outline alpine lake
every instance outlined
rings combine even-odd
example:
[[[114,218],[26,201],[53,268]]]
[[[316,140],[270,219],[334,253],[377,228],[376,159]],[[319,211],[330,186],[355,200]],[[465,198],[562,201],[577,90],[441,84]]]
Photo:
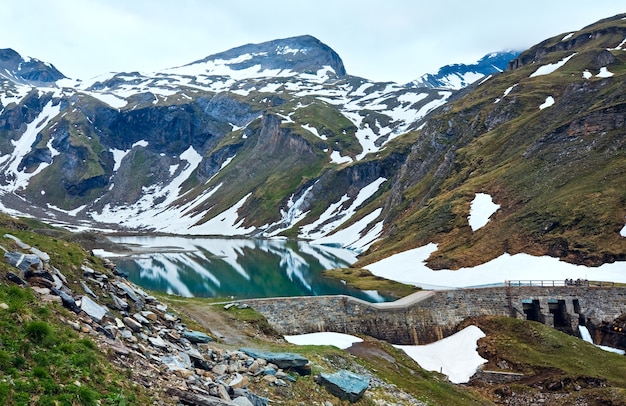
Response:
[[[130,281],[146,289],[188,297],[207,297],[239,299],[296,296],[348,295],[372,302],[394,300],[383,296],[376,291],[363,291],[349,287],[343,281],[325,277],[323,271],[329,269],[347,267],[356,261],[356,253],[350,250],[315,244],[299,240],[277,239],[217,238],[170,236],[111,236],[113,242],[125,245],[133,250],[132,255],[111,258],[119,270],[127,274]]]

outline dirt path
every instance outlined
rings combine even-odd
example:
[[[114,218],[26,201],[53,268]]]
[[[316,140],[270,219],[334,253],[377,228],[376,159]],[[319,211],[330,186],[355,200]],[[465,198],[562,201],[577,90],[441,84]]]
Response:
[[[198,323],[203,328],[221,342],[227,345],[240,346],[249,343],[250,334],[255,334],[250,332],[250,328],[242,323],[230,318],[219,309],[214,308],[219,305],[202,304],[190,302],[181,302],[181,304],[175,303],[176,310]]]

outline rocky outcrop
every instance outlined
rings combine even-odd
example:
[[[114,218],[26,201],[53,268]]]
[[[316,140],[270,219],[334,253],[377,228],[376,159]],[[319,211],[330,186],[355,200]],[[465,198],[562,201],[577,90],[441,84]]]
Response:
[[[52,65],[33,58],[29,58],[25,59],[12,49],[8,48],[6,49],[0,49],[0,68],[3,72],[3,77],[6,73],[11,76],[13,80],[28,84],[36,84],[53,82],[66,77]]]
[[[89,335],[103,351],[110,353],[113,364],[132,371],[132,379],[145,386],[170,396],[185,404],[208,405],[268,405],[268,400],[249,391],[248,387],[255,381],[274,386],[290,386],[296,381],[287,370],[311,371],[307,359],[296,354],[274,353],[251,349],[236,351],[223,348],[204,332],[189,329],[176,314],[169,311],[167,306],[118,275],[114,264],[107,262],[110,274],[97,271],[86,264],[81,267],[83,275],[79,284],[70,284],[62,272],[49,264],[47,254],[35,249],[36,254],[10,251],[1,247],[5,252],[4,259],[15,267],[16,273],[8,272],[7,281],[35,290],[42,301],[57,302],[70,310],[73,315],[62,320],[80,333]],[[32,250],[30,246],[13,236],[7,235],[23,250]]]

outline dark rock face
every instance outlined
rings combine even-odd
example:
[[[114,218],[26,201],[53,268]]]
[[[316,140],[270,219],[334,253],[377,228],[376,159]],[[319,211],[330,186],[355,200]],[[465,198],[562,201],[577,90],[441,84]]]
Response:
[[[626,29],[623,27],[609,27],[587,31],[591,26],[582,29],[575,35],[565,40],[561,38],[557,37],[546,40],[524,52],[520,54],[517,58],[510,60],[507,66],[507,70],[513,70],[532,63],[541,61],[544,57],[550,53],[575,49],[583,46],[602,37],[608,38],[613,35],[621,36],[623,38],[626,34]],[[622,14],[602,21],[618,20],[625,16]],[[601,57],[597,62],[603,61]]]
[[[30,59],[26,60],[20,56],[17,52],[11,49],[0,49],[0,70],[4,71],[6,69],[17,81],[34,84],[39,83],[47,83],[57,81],[66,77],[52,65],[35,59]]]
[[[217,60],[232,60],[246,55],[250,57],[240,62],[235,62],[228,64],[232,69],[239,70],[246,69],[259,64],[262,70],[277,69],[314,74],[325,66],[330,66],[339,78],[346,76],[346,71],[342,61],[338,54],[329,47],[313,37],[307,35],[283,39],[275,40],[259,44],[249,44],[216,54],[195,62],[189,65]]]

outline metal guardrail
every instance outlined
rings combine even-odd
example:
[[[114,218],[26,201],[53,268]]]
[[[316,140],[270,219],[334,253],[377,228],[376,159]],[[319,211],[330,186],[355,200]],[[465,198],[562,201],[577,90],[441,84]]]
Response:
[[[580,279],[566,279],[564,280],[521,280],[505,281],[505,286],[512,287],[552,287],[614,287],[616,282],[591,281]]]

